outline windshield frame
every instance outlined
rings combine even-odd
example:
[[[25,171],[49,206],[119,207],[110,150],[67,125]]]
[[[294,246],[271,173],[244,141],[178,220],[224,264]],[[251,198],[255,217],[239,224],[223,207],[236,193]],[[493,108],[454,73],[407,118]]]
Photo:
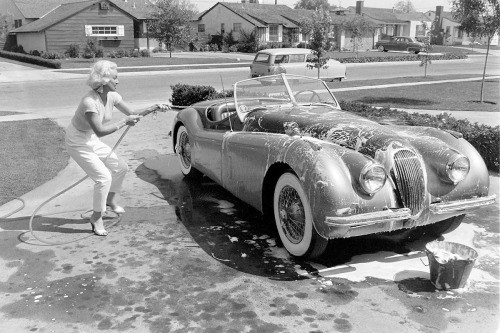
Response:
[[[324,105],[332,108],[332,110],[340,110],[339,104],[331,90],[323,80],[309,77],[281,73],[283,74],[272,75],[253,78],[239,81],[234,84],[234,100],[237,113],[241,122],[244,122],[245,118],[253,111],[259,109],[266,109],[276,107],[281,107],[292,106],[296,107],[303,106]],[[298,93],[306,91],[312,93],[311,102],[297,101]],[[308,84],[313,85],[314,89],[298,90],[294,93],[294,87]],[[328,101],[321,102],[319,93],[323,94]],[[273,87],[281,91],[280,94],[271,92]],[[313,102],[312,98],[315,94],[318,98],[318,102]],[[248,103],[252,101],[259,101],[260,104]],[[252,92],[252,86],[256,88]],[[268,103],[262,103],[263,100]]]

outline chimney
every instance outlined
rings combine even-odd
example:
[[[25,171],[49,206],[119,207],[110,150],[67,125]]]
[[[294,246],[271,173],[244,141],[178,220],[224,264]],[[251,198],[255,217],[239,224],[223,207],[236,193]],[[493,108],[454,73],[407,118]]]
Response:
[[[356,14],[357,14],[361,15],[363,11],[364,3],[364,1],[356,1]]]

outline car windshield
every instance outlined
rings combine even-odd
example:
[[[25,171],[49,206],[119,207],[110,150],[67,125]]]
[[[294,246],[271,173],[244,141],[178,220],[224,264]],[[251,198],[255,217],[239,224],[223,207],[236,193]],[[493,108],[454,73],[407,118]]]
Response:
[[[336,109],[338,109],[338,103],[328,87],[322,80],[308,77],[280,74],[249,79],[237,82],[234,87],[234,92],[235,102],[241,119],[245,114],[257,108],[265,108],[293,106],[300,105],[298,106],[324,104]]]

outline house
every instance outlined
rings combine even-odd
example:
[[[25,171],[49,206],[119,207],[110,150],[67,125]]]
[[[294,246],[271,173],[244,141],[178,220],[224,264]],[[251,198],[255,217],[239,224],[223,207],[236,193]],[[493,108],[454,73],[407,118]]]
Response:
[[[394,9],[364,7],[364,1],[357,1],[355,7],[348,7],[348,13],[355,13],[359,15],[362,15],[371,21],[377,27],[373,34],[373,46],[379,39],[385,39],[391,36],[424,37],[428,31],[432,21],[422,13],[416,12],[405,13]]]
[[[8,33],[16,37],[17,45],[22,45],[26,52],[35,51],[44,52],[63,53],[73,44],[83,45],[89,37],[97,39],[98,45],[106,51],[119,48],[124,49],[139,49],[150,48],[158,45],[156,41],[151,41],[147,34],[147,20],[150,4],[149,0],[46,0],[42,1],[34,0],[0,0],[0,12],[8,15],[13,23],[13,29]]]
[[[304,40],[304,36],[300,35],[299,30],[299,24],[304,18],[312,15],[312,11],[295,10],[285,5],[281,5],[261,4],[253,2],[249,3],[244,2],[240,3],[233,3],[219,2],[199,15],[196,19],[191,22],[191,30],[201,43],[205,43],[209,42],[210,36],[232,32],[234,39],[238,41],[243,31],[248,32],[257,31],[258,39],[261,44],[273,42],[280,43],[287,43],[296,44]]]
[[[474,38],[467,33],[459,29],[460,23],[455,20],[451,12],[443,11],[443,6],[437,6],[435,11],[426,11],[425,16],[432,22],[436,21],[436,24],[440,25],[440,28],[437,28],[444,34],[441,37],[439,44],[446,45],[469,45],[474,42],[482,44],[487,44],[487,38],[485,37]],[[498,33],[491,39],[491,45],[498,45]]]

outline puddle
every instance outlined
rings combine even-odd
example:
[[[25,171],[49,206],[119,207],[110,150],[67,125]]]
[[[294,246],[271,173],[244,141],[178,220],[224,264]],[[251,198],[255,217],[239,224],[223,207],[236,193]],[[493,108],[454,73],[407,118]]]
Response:
[[[425,244],[433,239],[424,236],[408,242],[393,242],[386,236],[374,235],[336,240],[330,243],[324,255],[312,261],[303,261],[293,257],[282,247],[276,232],[273,221],[265,221],[260,212],[249,206],[206,177],[199,180],[191,180],[184,178],[180,171],[176,155],[161,155],[149,156],[136,170],[137,177],[157,187],[162,198],[175,208],[176,216],[188,231],[195,242],[208,254],[225,265],[247,273],[279,280],[317,279],[318,278],[339,278],[354,282],[365,281],[369,277],[387,281],[393,281],[430,279],[425,250]],[[467,239],[476,234],[477,228],[464,223],[453,235],[460,234]],[[480,280],[487,282],[495,282],[494,278],[489,277],[482,271],[471,274]]]

